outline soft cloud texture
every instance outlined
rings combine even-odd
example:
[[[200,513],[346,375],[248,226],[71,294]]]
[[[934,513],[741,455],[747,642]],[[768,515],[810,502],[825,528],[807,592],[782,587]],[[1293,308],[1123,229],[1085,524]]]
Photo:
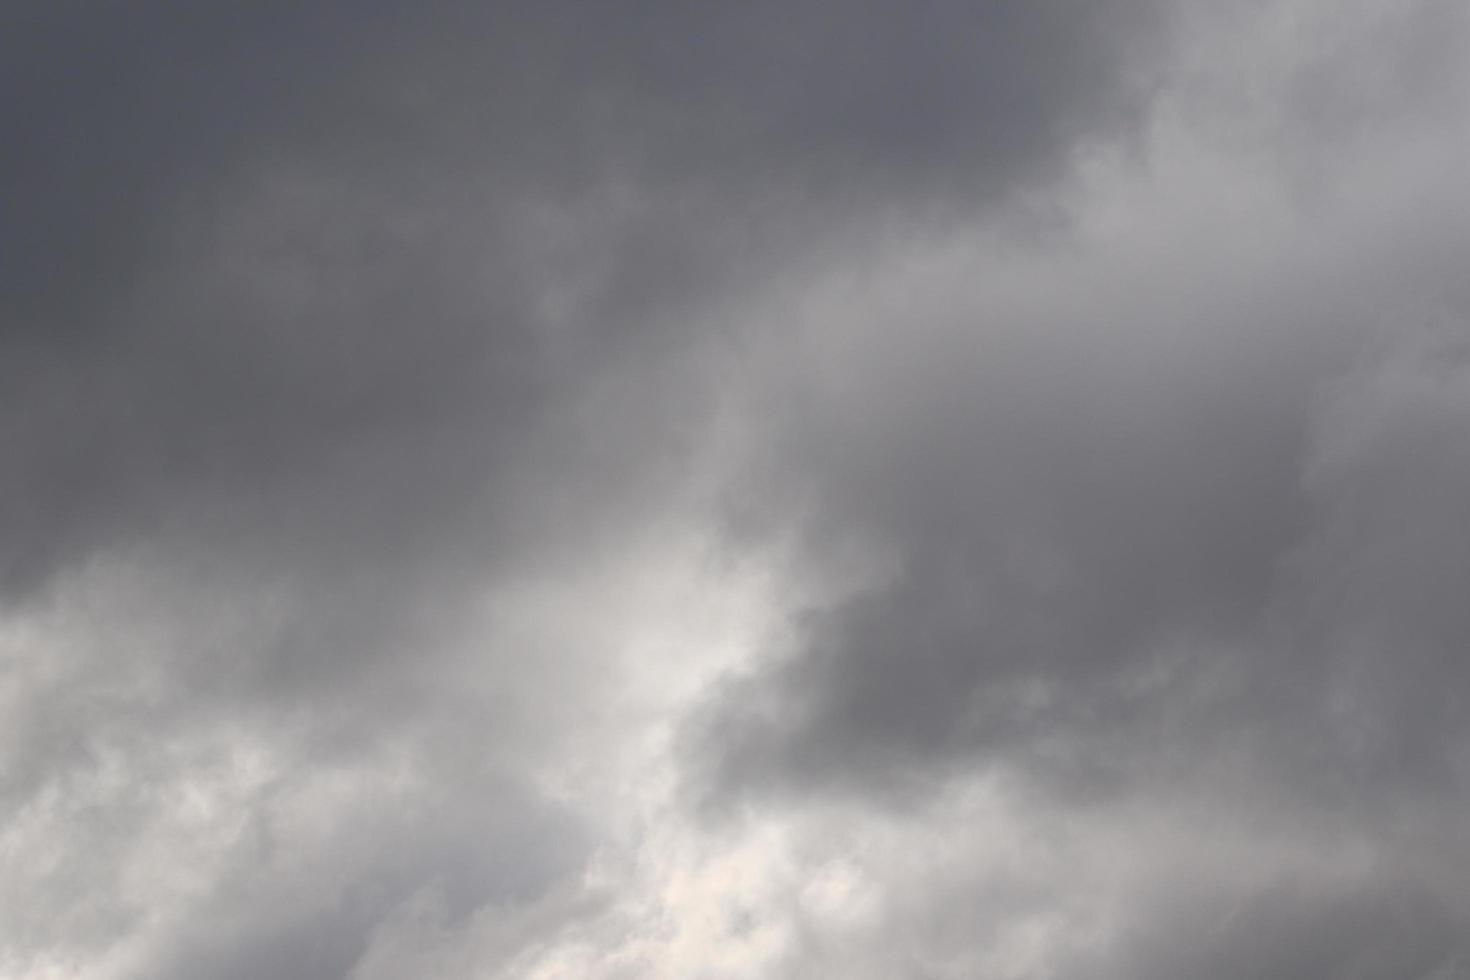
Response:
[[[22,4],[3,14],[0,68],[9,91],[0,286],[0,977],[603,978],[1456,978],[1470,970],[1467,844],[1470,534],[1470,295],[1461,269],[1470,239],[1470,18],[1451,1],[1027,4],[442,3]]]

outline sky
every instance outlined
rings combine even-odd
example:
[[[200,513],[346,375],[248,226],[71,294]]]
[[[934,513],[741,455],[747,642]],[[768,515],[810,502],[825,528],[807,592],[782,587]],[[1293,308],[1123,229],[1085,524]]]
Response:
[[[12,1],[0,13],[0,978],[20,980],[1461,980],[1470,977],[1470,65],[1470,8],[1457,0],[994,0],[669,2],[665,0]]]

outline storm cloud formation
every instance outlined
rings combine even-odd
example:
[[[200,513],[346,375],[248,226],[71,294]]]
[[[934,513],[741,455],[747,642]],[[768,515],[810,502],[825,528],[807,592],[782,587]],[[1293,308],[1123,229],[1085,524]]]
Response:
[[[23,978],[1171,978],[1457,978],[1470,974],[1470,417],[1470,16],[1457,2],[1067,3],[258,3],[233,6],[148,1],[11,4],[1,16],[0,210],[0,976]]]

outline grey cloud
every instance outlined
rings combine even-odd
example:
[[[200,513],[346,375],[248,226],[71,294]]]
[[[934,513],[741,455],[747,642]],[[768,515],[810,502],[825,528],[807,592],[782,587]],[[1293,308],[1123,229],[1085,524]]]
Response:
[[[897,555],[894,579],[801,619],[796,654],[729,685],[690,732],[714,753],[715,793],[874,785],[903,797],[978,766],[1015,768],[1067,794],[1130,791],[1162,779],[1188,783],[1190,770],[1238,749],[1290,789],[1360,808],[1393,791],[1463,799],[1466,737],[1463,592],[1461,360],[1439,348],[1413,344],[1342,379],[1285,370],[1251,401],[1210,400],[1211,373],[1222,369],[1218,349],[1190,355],[1187,400],[1171,388],[1154,395],[1141,375],[1127,384],[1132,406],[1060,408],[1086,380],[1048,383],[1042,409],[972,364],[974,390],[959,399],[973,431],[925,415],[887,442],[870,441],[867,425],[852,433],[854,453],[818,485],[818,519],[871,535]],[[1265,372],[1255,370],[1220,383],[1242,391]]]
[[[1077,972],[1110,977],[1290,978],[1324,976],[1437,978],[1464,975],[1464,912],[1446,906],[1442,899],[1411,884],[1384,881],[1350,885],[1280,882],[1257,893],[1222,901],[1219,896],[1186,897],[1171,894],[1169,908],[1158,909],[1122,941],[1121,962],[1081,964]]]
[[[1330,666],[1322,682],[1333,732],[1349,748],[1355,776],[1379,784],[1440,788],[1457,796],[1464,791],[1466,719],[1462,703],[1467,677],[1460,655],[1470,627],[1458,598],[1465,575],[1463,556],[1466,544],[1457,505],[1466,487],[1464,327],[1456,324],[1439,329],[1406,332],[1409,339],[1338,381],[1326,399],[1306,474],[1306,487],[1321,507],[1317,525],[1293,563],[1295,589],[1290,593],[1297,651],[1318,653]]]
[[[1465,795],[1463,540],[1466,291],[1455,258],[1469,226],[1446,181],[1465,61],[1451,49],[1465,22],[1447,2],[1352,16],[1306,58],[1262,46],[1258,146],[1219,147],[1191,57],[1194,6],[1157,3],[532,3],[259,3],[235,9],[151,2],[12,4],[0,18],[7,143],[0,187],[0,636],[4,716],[0,972],[112,977],[393,975],[401,958],[455,975],[524,975],[590,918],[619,943],[647,942],[608,970],[643,965],[683,910],[636,928],[605,911],[679,892],[637,879],[654,896],[605,894],[607,868],[662,866],[644,848],[709,829],[674,802],[617,801],[682,774],[737,824],[836,805],[924,834],[932,801],[963,778],[1012,778],[1039,821],[1238,791],[1225,822],[1283,813],[1316,830],[1344,823],[1384,853],[1384,880],[1119,891],[1119,902],[1159,916],[1078,969],[1122,975],[1429,975],[1454,969],[1466,903],[1385,827],[1434,828],[1445,851],[1464,842],[1442,819]],[[829,595],[855,553],[877,570],[856,590],[793,615],[794,648],[709,687],[628,669],[613,645],[657,646],[609,612],[645,554],[692,522],[739,562],[792,530],[791,592]],[[903,885],[961,908],[938,939],[894,913],[867,923],[870,948],[905,930],[972,963],[957,919],[1042,916],[1055,891],[1018,873],[1017,892],[932,878]],[[1252,180],[1284,181],[1321,176],[1290,214],[1201,204]],[[566,773],[638,757],[673,725],[676,759],[614,791]],[[976,248],[972,284],[883,277],[946,248]],[[1447,346],[1404,342],[1399,317],[1412,297],[1445,311]],[[1099,158],[1144,189],[1110,198],[1093,183]],[[1245,55],[1219,55],[1212,84],[1242,91]],[[1098,238],[1088,222],[1118,203],[1142,217]],[[746,916],[753,936],[784,915],[779,900]],[[1150,171],[1169,139],[1185,144],[1185,163]],[[681,697],[682,723],[636,712]],[[1352,363],[1385,317],[1389,342]],[[1302,2],[1297,30],[1326,15]]]
[[[1130,325],[1104,322],[1094,338],[1068,331],[1065,341],[1043,340],[1057,328],[1045,322],[1009,326],[992,341],[958,344],[939,368],[922,363],[858,406],[820,406],[821,415],[788,427],[822,426],[794,449],[798,478],[811,477],[813,459],[831,468],[815,470],[816,538],[819,544],[851,533],[865,536],[897,566],[894,581],[809,615],[800,628],[807,648],[763,677],[737,682],[777,718],[770,728],[740,722],[742,694],[729,698],[730,716],[713,722],[712,736],[733,767],[793,764],[798,783],[827,772],[884,771],[922,775],[930,762],[963,760],[976,750],[1110,724],[1109,712],[1133,713],[1191,681],[1189,664],[1253,631],[1270,596],[1276,566],[1304,526],[1308,508],[1297,488],[1306,396],[1320,360],[1217,324],[1182,328],[1169,356],[1155,357]]]
[[[365,800],[360,812],[344,813],[323,853],[285,854],[270,861],[263,873],[244,867],[219,895],[193,909],[175,947],[159,955],[149,969],[156,977],[214,976],[248,978],[285,974],[321,978],[349,976],[370,946],[375,932],[405,908],[430,897],[442,929],[459,930],[481,908],[519,909],[542,900],[578,873],[587,858],[585,834],[570,816],[534,799],[508,780],[483,780],[481,786],[465,785],[461,772],[446,772],[455,795],[444,801],[429,789],[422,799]],[[303,860],[300,868],[286,866],[292,860]]]
[[[584,356],[550,340],[535,305],[577,275],[595,291],[568,330],[587,357],[604,358],[610,339],[667,316],[758,245],[743,214],[822,191],[848,168],[896,189],[926,184],[936,167],[954,169],[955,190],[982,199],[1041,161],[1059,158],[1106,108],[1126,109],[1124,59],[1149,11],[1140,3],[1078,15],[1031,4],[982,12],[941,3],[914,19],[876,8],[760,6],[692,15],[643,4],[614,15],[602,6],[443,4],[415,8],[268,5],[230,14],[168,4],[18,9],[10,39],[19,158],[5,198],[17,256],[9,270],[9,449],[23,482],[4,498],[11,588],[42,582],[53,568],[209,480],[234,487],[318,468],[349,446],[396,441],[382,467],[346,477],[354,485],[396,482],[423,463],[416,485],[436,493],[465,484],[497,450],[462,443],[447,463],[416,447],[425,429],[517,430],[555,394],[556,372],[590,370]],[[524,204],[561,212],[577,245],[570,257],[538,253]],[[606,220],[608,182],[629,178],[636,191],[633,211]],[[250,199],[280,173],[307,184],[277,201]],[[549,279],[547,260],[582,264]],[[398,512],[436,506],[411,499]]]
[[[1456,111],[1454,93],[1464,80],[1465,65],[1455,45],[1466,29],[1466,12],[1455,3],[1421,2],[1398,9],[1385,8],[1373,11],[1370,16],[1335,20],[1318,12],[1304,19],[1302,29],[1320,31],[1316,43],[1288,74],[1284,103],[1286,124],[1305,130],[1312,138],[1300,142],[1319,167],[1325,162],[1321,153],[1341,152],[1356,137],[1382,127],[1400,131],[1426,119],[1449,121]]]
[[[972,285],[956,284],[962,265],[922,288],[890,297],[879,287],[845,286],[825,316],[820,352],[788,375],[799,395],[774,382],[769,442],[752,455],[758,472],[734,503],[741,532],[767,518],[794,528],[812,577],[843,578],[840,555],[860,554],[880,570],[839,600],[818,602],[795,618],[795,650],[730,681],[691,725],[693,782],[715,792],[884,784],[894,797],[975,767],[1016,765],[1035,776],[1116,790],[1156,765],[1194,767],[1214,746],[1247,742],[1304,783],[1359,770],[1361,739],[1405,740],[1374,764],[1386,780],[1461,752],[1463,675],[1453,654],[1466,637],[1449,595],[1463,591],[1460,522],[1449,512],[1462,494],[1457,383],[1466,312],[1457,276],[1440,262],[1467,224],[1459,200],[1441,182],[1433,215],[1405,193],[1396,219],[1342,220],[1328,275],[1319,261],[1322,201],[1303,203],[1242,283],[1240,267],[1214,263],[1265,214],[1246,210],[1239,225],[1163,232],[1177,251],[1121,237],[1035,258],[1044,274],[1003,246],[975,248]],[[1388,195],[1361,173],[1384,159],[1367,151],[1344,159],[1322,181]],[[1420,119],[1419,138],[1455,158],[1462,127]],[[1087,249],[1144,252],[1157,264],[1145,270]],[[1458,763],[1438,769],[1437,784],[1455,795],[1464,787]],[[1335,206],[1371,216],[1387,205],[1341,197]],[[1417,339],[1425,318],[1443,321],[1437,346]],[[897,318],[911,324],[907,344],[887,328]]]
[[[881,925],[881,934],[822,935],[821,931],[795,952],[785,973],[809,969],[839,969],[857,976],[931,978],[1032,972],[1049,977],[1165,978],[1178,976],[1276,978],[1321,976],[1446,978],[1464,975],[1466,912],[1448,896],[1390,867],[1301,869],[1283,867],[1254,869],[1244,884],[1221,868],[1192,868],[1192,875],[1162,862],[1163,880],[1090,905],[1093,886],[1083,861],[1080,867],[1051,868],[1044,882],[1008,880],[1004,869],[975,880],[954,880],[937,870],[910,892],[901,885],[893,890],[900,898]],[[1037,944],[1041,961],[1007,960],[1006,949],[1027,949],[1027,930],[1051,936],[1051,943]],[[1149,865],[1146,846],[1132,857],[1133,865]],[[1296,846],[1311,852],[1309,840]]]
[[[736,534],[790,533],[813,598],[794,615],[782,647],[725,678],[686,723],[685,790],[719,829],[763,813],[854,807],[912,827],[918,849],[935,826],[930,807],[976,779],[1021,787],[1025,819],[1066,821],[1084,841],[1120,807],[1198,829],[1159,883],[1126,885],[1074,920],[1062,911],[1092,886],[1081,869],[1066,898],[979,876],[949,892],[935,873],[910,910],[893,871],[880,892],[896,904],[853,943],[873,940],[879,975],[986,976],[980,946],[915,924],[973,917],[976,932],[1000,922],[1047,935],[1013,976],[1453,976],[1464,971],[1466,911],[1460,832],[1434,829],[1464,806],[1467,784],[1465,557],[1464,349],[1470,313],[1451,255],[1468,225],[1453,173],[1464,152],[1463,100],[1443,80],[1464,71],[1463,57],[1408,67],[1429,23],[1462,37],[1465,26],[1445,9],[1427,4],[1371,12],[1309,73],[1353,120],[1341,130],[1273,128],[1301,105],[1266,104],[1268,169],[1287,211],[1270,213],[1225,174],[1212,192],[1234,203],[1170,232],[1142,220],[1112,238],[1069,229],[1041,248],[983,241],[888,289],[845,281],[811,316],[820,340],[765,393],[766,440],[750,454],[755,475],[732,494]],[[1356,836],[1372,870],[1293,869],[1249,881],[1221,868],[1186,870],[1230,826],[1267,838],[1261,820],[1294,826],[1306,853],[1337,832]],[[824,936],[767,976],[841,963],[840,940]],[[1229,127],[1176,90],[1163,99],[1212,138]],[[1176,134],[1160,123],[1153,188],[1168,195]],[[1118,848],[1128,867],[1150,867],[1158,843],[1140,836]],[[1009,842],[978,831],[971,854],[1008,853]],[[1345,65],[1395,65],[1366,80]],[[1326,14],[1304,4],[1295,28]]]
[[[474,610],[518,585],[617,551],[675,502],[711,411],[711,324],[812,247],[898,205],[976,211],[1062,170],[1077,139],[1125,132],[1143,101],[1162,22],[1154,3],[927,5],[917,16],[875,4],[758,4],[690,10],[663,4],[256,4],[236,10],[170,2],[9,5],[0,31],[7,138],[0,210],[6,230],[0,277],[0,599],[17,634],[3,790],[17,861],[5,900],[4,970],[163,976],[344,976],[416,896],[437,895],[445,931],[463,930],[482,906],[523,912],[575,878],[600,830],[545,796],[539,766],[602,694],[576,682],[600,653],[485,628]],[[67,853],[46,882],[29,877],[47,840]],[[441,809],[429,813],[393,780],[406,768]],[[218,743],[237,769],[190,754]]]

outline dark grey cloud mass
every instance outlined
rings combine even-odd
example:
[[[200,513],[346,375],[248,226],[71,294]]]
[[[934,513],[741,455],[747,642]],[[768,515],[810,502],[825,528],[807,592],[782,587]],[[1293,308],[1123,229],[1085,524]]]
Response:
[[[1470,18],[1455,2],[1055,3],[268,2],[231,5],[96,1],[9,4],[0,19],[0,650],[0,978],[385,977],[1455,978],[1470,970],[1470,708],[1470,296],[1462,269],[1470,247]]]

